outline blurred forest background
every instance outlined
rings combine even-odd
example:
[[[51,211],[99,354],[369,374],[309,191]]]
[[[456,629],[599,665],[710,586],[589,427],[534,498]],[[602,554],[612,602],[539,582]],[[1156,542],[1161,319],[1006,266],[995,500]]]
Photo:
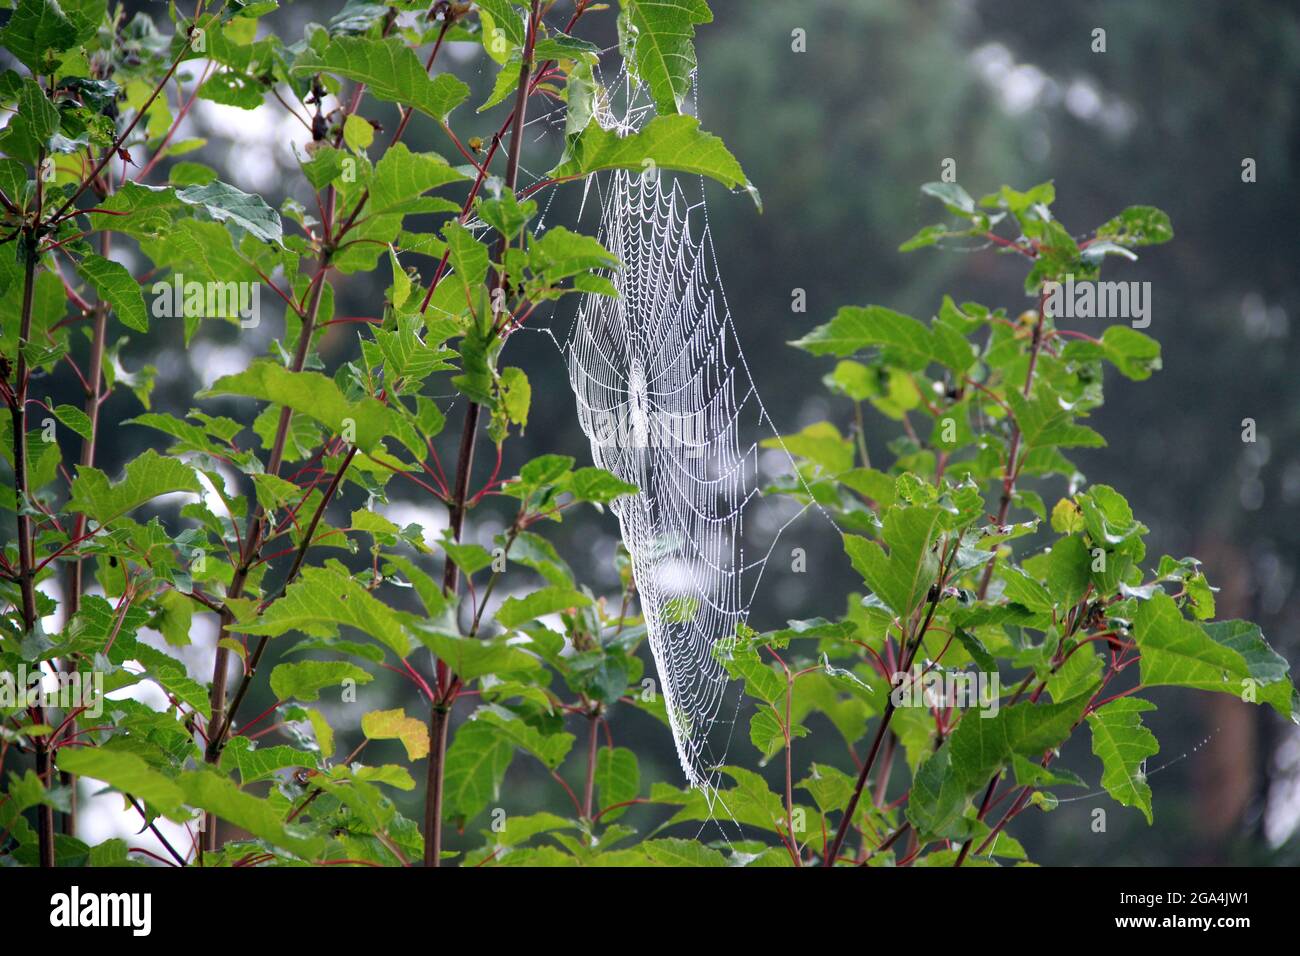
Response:
[[[1155,204],[1170,213],[1177,237],[1135,263],[1109,267],[1110,277],[1152,281],[1152,334],[1163,345],[1165,369],[1141,384],[1107,373],[1108,402],[1092,422],[1110,444],[1075,456],[1089,479],[1115,485],[1150,527],[1148,565],[1163,553],[1198,556],[1218,594],[1219,616],[1257,619],[1273,645],[1300,669],[1300,338],[1290,327],[1300,313],[1300,10],[1286,0],[1135,0],[1046,4],[1029,0],[711,0],[716,22],[698,31],[699,111],[705,128],[721,136],[765,197],[762,216],[745,197],[709,188],[709,210],[720,270],[754,378],[783,434],[828,416],[847,429],[852,410],[831,400],[819,382],[830,366],[785,345],[844,304],[880,304],[928,318],[946,293],[1019,312],[1024,306],[1021,268],[988,250],[897,253],[899,242],[942,215],[917,189],[953,158],[958,180],[973,194],[1055,180],[1058,216],[1074,233],[1092,228],[1129,204]],[[1147,767],[1157,809],[1153,828],[1102,793],[1023,817],[1016,831],[1036,861],[1063,864],[1300,863],[1300,733],[1271,712],[1223,696],[1180,691],[1154,694],[1161,708],[1147,720],[1163,746]],[[294,119],[200,102],[181,135],[208,137],[209,147],[191,156],[216,167],[224,179],[277,205],[300,188],[292,151],[308,138]],[[210,322],[186,351],[179,326],[161,324],[122,357],[127,367],[157,366],[154,406],[184,412],[197,389],[262,353],[284,327],[274,297],[266,294],[262,327],[248,331]],[[589,463],[561,355],[545,335],[519,335],[505,357],[528,370],[535,391],[532,417],[525,438],[508,446],[505,475],[541,452],[565,452]],[[841,611],[845,594],[860,586],[830,529],[805,521],[788,534],[809,553],[810,574],[770,578],[751,622],[762,631],[791,618]],[[560,551],[598,592],[617,594],[615,520],[589,511],[569,517],[555,535]],[[682,783],[667,730],[627,707],[611,717],[617,741],[641,756],[642,779]],[[564,796],[545,772],[516,762],[501,801],[513,813],[549,806]],[[338,315],[375,315],[386,273],[340,281]],[[441,508],[393,483],[388,516],[421,523],[431,539],[446,520]],[[117,428],[100,453],[110,474],[159,438],[146,428]],[[337,10],[297,2],[263,21],[290,42]],[[540,173],[560,155],[560,134],[539,121],[524,151],[524,168]],[[491,77],[480,48],[457,44],[448,60],[484,100]],[[796,757],[849,764],[828,725],[796,745]],[[380,687],[412,713],[425,713],[409,686],[382,674],[366,691],[370,710]],[[355,353],[354,329],[339,324],[321,346],[327,366]],[[210,677],[212,636],[197,625],[187,662],[200,680]],[[582,188],[571,185],[554,200],[546,221],[573,225]],[[866,423],[872,456],[883,461],[897,424],[877,416]],[[1095,782],[1101,773],[1084,736],[1067,751],[1067,763]],[[406,137],[412,148],[452,152],[438,131],[417,121]],[[471,516],[470,538],[487,542],[506,514],[485,507]],[[490,135],[501,115],[456,115],[461,135]],[[113,424],[139,412],[131,392],[120,389],[104,412]],[[589,16],[583,34],[613,44],[613,11]],[[124,817],[86,813],[87,835],[101,840]],[[759,755],[738,731],[730,760],[754,768]],[[666,817],[663,809],[635,808],[625,821],[645,829]],[[570,304],[547,320],[561,340],[573,317]],[[1091,831],[1092,808],[1107,808],[1107,833]],[[271,702],[263,682],[247,710],[256,714]],[[794,288],[807,290],[807,313],[790,310]],[[1244,158],[1257,162],[1257,182],[1242,182]],[[1258,441],[1241,441],[1246,417],[1257,422]],[[476,832],[448,840],[454,848],[482,843]],[[1093,29],[1106,30],[1106,52],[1092,52]],[[806,53],[791,49],[795,29],[806,31]],[[70,383],[55,381],[47,389],[62,401]],[[458,409],[449,416],[448,441],[460,430]],[[1051,507],[1063,488],[1038,488]],[[579,227],[595,231],[590,208]]]

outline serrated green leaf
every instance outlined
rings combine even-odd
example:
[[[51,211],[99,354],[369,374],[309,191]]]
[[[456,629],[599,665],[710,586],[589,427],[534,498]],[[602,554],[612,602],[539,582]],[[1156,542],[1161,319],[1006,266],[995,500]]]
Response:
[[[542,665],[538,658],[504,637],[488,639],[469,638],[422,628],[415,631],[419,639],[456,674],[466,682],[486,675],[537,670]]]
[[[0,33],[0,43],[35,74],[49,73],[66,58],[57,55],[88,41],[94,34],[104,16],[106,3],[102,0],[19,0],[11,17]]]
[[[736,159],[716,136],[700,131],[697,118],[681,115],[663,115],[654,118],[635,134],[623,136],[615,130],[606,130],[594,121],[571,143],[568,158],[549,172],[549,177],[560,180],[578,178],[605,169],[624,169],[642,172],[648,159],[660,169],[697,174],[712,178],[728,188],[744,188],[761,208],[761,201],[755,188],[749,183]]]
[[[624,813],[626,808],[621,807],[612,811],[607,808],[636,799],[640,791],[640,771],[636,755],[631,749],[604,747],[598,751],[595,779],[600,808],[605,811],[599,819],[606,824],[612,822]]]
[[[122,480],[114,485],[100,469],[80,465],[72,485],[67,510],[84,513],[101,526],[162,495],[174,492],[202,493],[202,488],[192,467],[178,460],[160,456],[150,448],[128,464]]]
[[[56,762],[59,770],[103,781],[120,792],[128,793],[169,818],[178,822],[188,819],[189,815],[182,807],[186,797],[176,782],[151,767],[137,754],[101,747],[65,747],[59,750]]]
[[[88,282],[95,287],[101,299],[109,304],[122,323],[140,332],[147,332],[149,328],[146,307],[138,283],[125,266],[97,255],[89,254],[76,264],[77,272]]]
[[[273,669],[270,678],[271,688],[279,700],[289,700],[314,701],[318,699],[320,690],[329,687],[338,687],[348,680],[361,684],[369,683],[374,676],[354,664],[345,662],[310,660],[280,664]]]
[[[623,0],[622,7],[630,35],[635,75],[647,84],[658,113],[662,115],[678,113],[691,87],[691,77],[696,63],[693,42],[695,26],[712,21],[712,14],[705,0]]]
[[[1149,825],[1153,822],[1151,790],[1141,769],[1146,759],[1160,751],[1155,736],[1141,723],[1141,713],[1157,709],[1156,705],[1141,698],[1127,697],[1114,700],[1088,715],[1087,720],[1092,732],[1092,751],[1103,763],[1102,784],[1110,795],[1124,806],[1136,806],[1142,811]]]
[[[320,423],[336,435],[354,437],[356,445],[364,452],[371,452],[391,430],[391,413],[383,404],[368,396],[354,402],[346,399],[334,381],[319,373],[306,371],[294,372],[270,360],[259,360],[252,363],[245,371],[221,377],[200,396],[234,395],[254,398],[287,407]]]
[[[469,87],[452,74],[444,73],[431,78],[415,54],[404,42],[396,38],[376,40],[357,37],[339,36],[332,39],[321,53],[309,48],[292,64],[291,72],[296,75],[320,72],[328,72],[365,84],[369,93],[379,99],[412,107],[439,121],[445,121],[450,112],[468,97]]]
[[[225,183],[216,181],[177,190],[174,194],[177,199],[186,204],[200,207],[214,220],[233,224],[252,235],[266,242],[281,244],[283,236],[281,222],[278,214],[259,196],[246,193]]]
[[[493,616],[497,623],[509,630],[542,616],[578,607],[588,607],[591,603],[591,599],[581,592],[571,588],[553,586],[540,589],[523,597],[510,597],[498,608]]]
[[[726,859],[719,851],[692,840],[676,838],[665,838],[647,841],[639,846],[654,864],[662,866],[679,867],[719,867],[726,866]]]
[[[1152,206],[1131,206],[1096,230],[1096,235],[1100,238],[1107,238],[1123,246],[1139,246],[1164,243],[1172,239],[1174,234],[1169,217],[1162,211]]]
[[[939,572],[939,556],[932,550],[932,543],[941,526],[941,509],[931,506],[895,507],[885,513],[882,538],[889,547],[888,555],[877,542],[854,535],[844,534],[844,546],[855,568],[876,596],[904,620],[926,597]]]
[[[499,797],[500,785],[515,753],[512,742],[492,725],[481,721],[471,721],[458,728],[447,753],[444,783],[444,798],[448,816],[461,827]]]
[[[275,637],[294,629],[317,636],[333,635],[339,626],[351,626],[381,642],[400,658],[406,658],[413,646],[400,612],[388,607],[354,579],[340,570],[320,567],[304,567],[299,578],[291,584],[284,595],[259,616],[248,622],[236,622],[235,632]]]
[[[968,712],[951,736],[917,771],[907,809],[907,817],[924,835],[964,840],[972,835],[970,822],[961,817],[968,803],[1015,754],[1028,758],[1037,758],[1066,739],[1082,715],[1095,688],[1089,688],[1086,692],[1068,701],[1050,704],[1023,703],[1001,708],[993,716],[977,711]]]
[[[178,781],[188,804],[205,810],[271,844],[291,851],[303,859],[312,860],[319,856],[324,847],[324,839],[307,835],[302,828],[282,823],[282,815],[270,801],[241,792],[231,780],[206,770],[183,773]]]

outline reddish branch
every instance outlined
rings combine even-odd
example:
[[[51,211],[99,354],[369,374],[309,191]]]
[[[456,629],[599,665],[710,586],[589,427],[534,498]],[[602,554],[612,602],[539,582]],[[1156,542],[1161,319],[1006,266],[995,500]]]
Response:
[[[440,659],[436,665],[438,696],[431,709],[429,738],[430,742],[424,827],[425,840],[424,860],[425,866],[440,866],[442,835],[443,782],[450,713],[460,681]],[[507,123],[513,123],[505,177],[505,188],[512,192],[516,189],[527,100],[534,84],[532,80],[533,54],[541,21],[539,0],[532,0],[526,41],[520,65],[520,74],[514,110]],[[449,525],[455,540],[460,541],[466,511],[480,411],[479,403],[469,402],[463,423],[452,502],[449,507]],[[468,214],[501,138],[499,133],[494,139],[465,204],[462,216]],[[459,588],[459,569],[449,557],[444,566],[443,591],[453,596]],[[421,307],[426,310],[448,260],[449,250],[444,255]],[[494,281],[497,289],[504,289],[506,276],[500,272]],[[507,238],[503,235],[497,251],[498,260],[502,259]],[[581,5],[570,21],[571,25],[583,11]]]

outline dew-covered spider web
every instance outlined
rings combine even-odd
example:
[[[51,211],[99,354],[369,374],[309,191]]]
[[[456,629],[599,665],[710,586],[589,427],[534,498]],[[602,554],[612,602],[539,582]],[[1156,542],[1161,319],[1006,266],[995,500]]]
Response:
[[[618,295],[585,295],[563,346],[581,427],[591,443],[593,462],[641,489],[612,503],[627,550],[678,758],[690,784],[714,798],[736,722],[741,695],[723,666],[727,643],[744,623],[780,531],[802,511],[789,505],[751,521],[763,484],[772,480],[774,469],[797,476],[793,462],[777,438],[775,451],[764,451],[759,440],[777,436],[751,378],[718,274],[701,179],[650,169],[614,172],[588,183],[588,199],[600,202],[599,239],[622,265],[607,275]],[[626,135],[638,127],[647,107],[630,105],[621,121],[607,107],[596,115],[603,125]],[[637,91],[625,80],[629,105],[637,103]]]

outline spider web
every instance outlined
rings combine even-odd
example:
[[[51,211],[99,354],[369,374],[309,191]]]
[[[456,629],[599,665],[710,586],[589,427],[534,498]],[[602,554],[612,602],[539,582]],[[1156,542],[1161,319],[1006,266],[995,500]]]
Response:
[[[677,754],[689,782],[713,798],[734,730],[741,697],[725,670],[726,644],[746,621],[762,575],[780,532],[804,510],[779,523],[769,519],[747,529],[745,517],[760,494],[760,444],[750,436],[773,437],[777,434],[754,386],[720,282],[701,180],[650,169],[644,172],[614,171],[596,183],[602,211],[598,237],[622,265],[607,275],[618,296],[585,295],[563,346],[581,427],[590,441],[594,463],[638,487],[641,493],[621,497],[611,504],[627,548]],[[648,107],[630,105],[621,121],[606,107],[597,114],[600,123],[625,135],[635,130]],[[791,476],[799,473],[777,439],[778,455]],[[637,102],[638,92],[625,80],[629,105]]]

